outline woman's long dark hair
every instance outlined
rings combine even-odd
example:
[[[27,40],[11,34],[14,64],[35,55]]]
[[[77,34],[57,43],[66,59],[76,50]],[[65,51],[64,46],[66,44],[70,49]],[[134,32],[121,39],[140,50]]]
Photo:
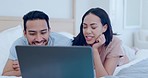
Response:
[[[102,9],[100,8],[92,8],[90,9],[83,15],[82,20],[80,27],[80,33],[74,38],[72,46],[73,45],[79,45],[80,46],[87,45],[86,41],[83,34],[83,23],[84,19],[87,15],[91,13],[92,14],[96,15],[97,16],[101,19],[101,22],[103,26],[106,24],[107,24],[108,28],[107,26],[107,30],[102,34],[104,34],[106,39],[105,46],[106,46],[112,41],[113,33],[110,21],[108,14]]]

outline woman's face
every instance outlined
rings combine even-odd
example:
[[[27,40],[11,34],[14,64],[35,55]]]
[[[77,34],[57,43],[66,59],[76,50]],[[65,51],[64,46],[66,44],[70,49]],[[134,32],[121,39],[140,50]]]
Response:
[[[101,22],[101,19],[97,16],[93,14],[89,13],[91,14],[86,15],[86,16],[83,21],[83,34],[87,43],[87,44],[91,45],[91,44],[95,43],[96,39],[104,32],[107,30],[107,25],[103,26]]]

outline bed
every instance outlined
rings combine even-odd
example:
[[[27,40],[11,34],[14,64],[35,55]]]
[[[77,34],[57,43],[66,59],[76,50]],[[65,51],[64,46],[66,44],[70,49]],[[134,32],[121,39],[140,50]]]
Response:
[[[22,21],[21,17],[5,16],[0,16],[0,49],[0,74],[2,74],[3,69],[8,58],[9,53],[9,49],[14,41],[18,38],[23,35],[23,30]],[[143,76],[144,77],[142,78],[147,77],[148,73],[148,50],[146,49],[144,49],[138,50],[137,54],[135,56],[133,53],[135,50],[132,49],[124,45],[123,44],[123,49],[126,54],[130,57],[131,62],[129,63],[116,68],[116,69],[113,76],[106,76],[101,78],[121,78],[119,77],[126,78],[139,78],[139,76],[136,76],[142,74]],[[67,37],[72,39],[75,34],[74,26],[75,22],[73,19],[57,19],[51,18],[50,20],[50,24],[52,29],[51,31],[59,33]],[[0,76],[0,78],[19,78],[21,77],[9,76]],[[136,68],[138,69],[134,69],[134,73],[133,71],[133,68]]]

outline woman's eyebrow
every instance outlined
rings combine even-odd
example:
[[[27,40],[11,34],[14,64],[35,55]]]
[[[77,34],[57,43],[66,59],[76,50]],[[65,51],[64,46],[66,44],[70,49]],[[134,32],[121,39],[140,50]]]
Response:
[[[88,25],[85,23],[83,23],[83,25]]]
[[[96,23],[92,23],[89,25],[98,25]]]

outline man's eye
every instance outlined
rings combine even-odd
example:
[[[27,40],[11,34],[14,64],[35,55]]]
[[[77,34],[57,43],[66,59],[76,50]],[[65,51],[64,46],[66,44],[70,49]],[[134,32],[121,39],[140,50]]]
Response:
[[[41,34],[46,34],[48,32],[41,32]]]
[[[92,27],[92,29],[96,29],[96,27]]]
[[[35,35],[35,33],[30,33],[30,35]]]

